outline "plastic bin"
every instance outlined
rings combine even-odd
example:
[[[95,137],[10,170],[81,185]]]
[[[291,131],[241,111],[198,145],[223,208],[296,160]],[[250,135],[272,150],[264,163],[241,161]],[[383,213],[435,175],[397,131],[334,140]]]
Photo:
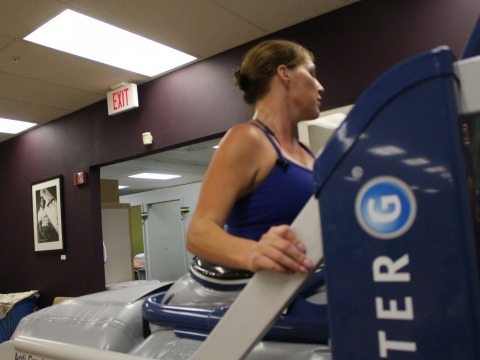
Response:
[[[37,300],[37,295],[35,294],[21,300],[14,304],[14,306],[9,310],[4,318],[0,320],[0,343],[9,340],[11,336],[15,330],[18,324],[23,317],[30,314],[34,312]]]

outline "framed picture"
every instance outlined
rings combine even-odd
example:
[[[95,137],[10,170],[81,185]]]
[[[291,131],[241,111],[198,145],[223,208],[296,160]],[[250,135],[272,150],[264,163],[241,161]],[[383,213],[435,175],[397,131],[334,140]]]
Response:
[[[65,249],[63,223],[63,204],[62,177],[60,176],[32,184],[33,219],[34,233],[34,246],[35,252],[54,251],[61,251]]]

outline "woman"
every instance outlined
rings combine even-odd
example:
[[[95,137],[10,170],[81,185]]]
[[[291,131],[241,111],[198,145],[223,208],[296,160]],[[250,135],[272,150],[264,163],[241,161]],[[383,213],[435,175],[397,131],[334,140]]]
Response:
[[[204,259],[223,266],[255,272],[261,269],[265,269],[282,273],[308,272],[312,264],[305,254],[305,248],[289,226],[313,192],[313,154],[295,139],[295,128],[300,121],[314,119],[319,116],[323,88],[316,78],[313,54],[296,43],[283,40],[270,40],[261,43],[251,49],[244,58],[241,67],[235,71],[235,81],[243,92],[245,101],[254,106],[254,117],[246,123],[238,125],[229,130],[220,143],[204,178],[198,204],[189,226],[187,246],[190,252]]]

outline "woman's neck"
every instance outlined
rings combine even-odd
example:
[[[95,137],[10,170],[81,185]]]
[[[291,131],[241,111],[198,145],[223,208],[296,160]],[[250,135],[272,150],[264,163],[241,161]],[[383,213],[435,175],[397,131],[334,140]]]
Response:
[[[256,112],[252,119],[255,121],[267,131],[271,135],[279,142],[285,144],[294,140],[295,140],[294,133],[294,126],[285,118],[274,114],[268,113]]]

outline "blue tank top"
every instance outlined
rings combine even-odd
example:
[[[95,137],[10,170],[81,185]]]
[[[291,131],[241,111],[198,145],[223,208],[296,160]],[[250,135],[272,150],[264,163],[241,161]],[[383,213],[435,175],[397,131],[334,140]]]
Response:
[[[262,130],[276,150],[278,157],[275,165],[267,178],[250,193],[237,200],[226,222],[226,229],[229,234],[250,239],[257,240],[272,226],[284,224],[291,224],[310,197],[314,192],[313,172],[283,157],[282,153],[267,131],[256,124],[251,123]],[[305,146],[301,144],[310,154],[314,156]]]

